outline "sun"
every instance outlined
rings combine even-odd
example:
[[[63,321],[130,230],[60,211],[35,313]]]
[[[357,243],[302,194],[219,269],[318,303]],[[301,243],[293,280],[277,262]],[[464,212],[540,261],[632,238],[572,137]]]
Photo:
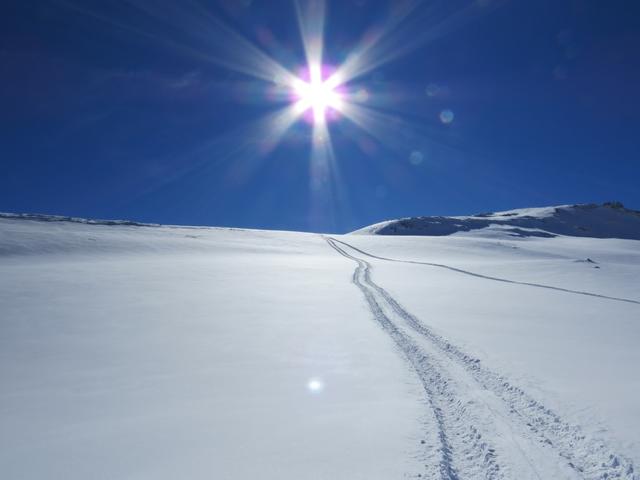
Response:
[[[331,113],[340,111],[342,106],[342,96],[339,90],[339,83],[335,75],[324,79],[323,68],[320,64],[309,65],[308,72],[308,82],[300,78],[295,78],[292,85],[293,94],[296,102],[295,107],[298,114],[311,113],[311,118],[315,124],[324,124]]]

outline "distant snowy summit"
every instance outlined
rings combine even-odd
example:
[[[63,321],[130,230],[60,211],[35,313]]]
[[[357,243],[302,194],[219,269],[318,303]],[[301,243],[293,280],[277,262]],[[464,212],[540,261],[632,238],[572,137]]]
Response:
[[[442,236],[483,229],[487,232],[499,233],[521,237],[535,236],[540,237],[552,237],[560,235],[601,238],[640,239],[640,212],[625,208],[620,202],[608,202],[601,205],[592,204],[567,205],[550,207],[519,209],[501,212],[476,214],[472,216],[455,216],[451,217],[441,216],[415,217],[385,221],[351,232],[355,234],[435,236]]]

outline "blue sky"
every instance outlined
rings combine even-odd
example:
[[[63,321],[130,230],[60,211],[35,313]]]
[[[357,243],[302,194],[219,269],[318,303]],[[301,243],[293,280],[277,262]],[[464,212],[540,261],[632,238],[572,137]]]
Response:
[[[640,208],[640,91],[640,8],[631,1],[563,0],[510,1],[500,0],[395,1],[347,0],[326,2],[323,64],[338,69],[373,33],[386,32],[362,59],[363,72],[343,85],[369,112],[358,126],[344,113],[327,122],[334,157],[320,174],[313,165],[312,122],[299,117],[276,143],[267,120],[292,103],[272,82],[254,75],[268,72],[260,58],[296,74],[307,64],[294,3],[288,0],[130,1],[29,0],[5,3],[0,33],[0,211],[31,212],[101,218],[122,218],[164,223],[343,232],[389,218],[417,215],[464,214],[531,206],[618,200],[631,208]]]

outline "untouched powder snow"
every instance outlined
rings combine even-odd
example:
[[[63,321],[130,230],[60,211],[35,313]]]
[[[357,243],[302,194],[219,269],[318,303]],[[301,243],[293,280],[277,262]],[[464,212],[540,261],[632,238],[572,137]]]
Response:
[[[482,217],[459,217],[457,222],[491,221],[482,228],[463,228],[448,236],[321,235],[208,228],[171,227],[38,216],[2,215],[0,219],[0,467],[4,479],[134,479],[360,479],[428,478],[433,479],[637,479],[640,462],[640,347],[640,244],[632,213],[616,205],[568,207],[520,211]],[[384,234],[382,224],[363,230]]]

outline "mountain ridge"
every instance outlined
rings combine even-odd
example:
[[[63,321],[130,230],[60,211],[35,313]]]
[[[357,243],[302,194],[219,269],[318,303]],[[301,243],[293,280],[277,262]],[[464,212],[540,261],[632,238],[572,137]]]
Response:
[[[640,240],[640,212],[627,208],[620,202],[606,202],[602,204],[593,203],[526,208],[495,212],[487,212],[463,216],[429,216],[407,217],[383,221],[352,231],[350,235],[443,236],[476,231],[496,233],[516,237],[540,237],[551,238],[559,235],[598,238],[612,238]],[[141,222],[123,219],[94,219],[71,216],[25,213],[0,212],[0,219],[11,220],[24,220],[56,223],[63,222],[90,225],[142,227],[194,228],[198,229],[217,228],[247,230],[246,228],[230,227],[179,225]]]
[[[356,230],[350,234],[432,236],[443,236],[480,230],[487,231],[499,231],[515,237],[545,237],[549,238],[561,235],[570,236],[600,238],[614,238],[640,240],[640,211],[628,209],[621,202],[606,202],[602,204],[579,204],[517,209],[499,212],[489,212],[466,216],[431,216],[409,217],[384,221]]]

